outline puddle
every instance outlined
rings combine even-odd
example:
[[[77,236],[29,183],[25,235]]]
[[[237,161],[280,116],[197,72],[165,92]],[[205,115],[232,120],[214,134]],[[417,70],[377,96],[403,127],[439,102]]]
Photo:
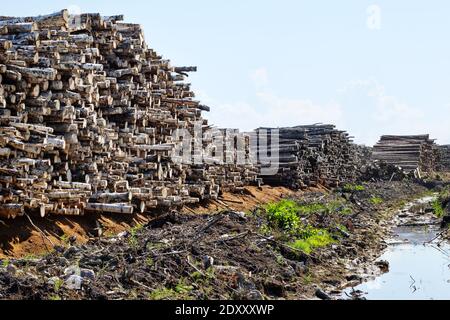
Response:
[[[360,296],[370,300],[391,300],[442,299],[450,300],[450,245],[444,242],[440,243],[436,238],[440,232],[438,220],[426,212],[412,213],[402,210],[403,217],[398,220],[403,225],[412,225],[411,221],[418,221],[425,224],[420,226],[403,226],[394,228],[393,232],[395,236],[389,243],[388,247],[382,256],[377,260],[389,261],[389,271],[374,279],[344,291],[349,295],[353,290],[361,292]],[[424,199],[414,203],[426,203]],[[405,206],[409,210],[413,206]],[[431,202],[433,198],[425,200]],[[408,215],[411,219],[407,221]]]

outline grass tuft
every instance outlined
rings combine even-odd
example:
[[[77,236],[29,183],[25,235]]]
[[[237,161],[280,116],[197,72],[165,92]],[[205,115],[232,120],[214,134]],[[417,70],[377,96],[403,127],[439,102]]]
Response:
[[[366,188],[362,185],[346,184],[343,188],[344,191],[347,192],[351,192],[364,191],[365,189]]]
[[[432,203],[431,206],[432,204],[433,211],[436,216],[436,217],[441,218],[444,216],[445,212],[442,204],[440,200],[439,199],[435,199]]]
[[[374,205],[379,205],[383,203],[384,202],[382,198],[374,196],[371,199],[370,197],[370,202]]]
[[[303,238],[295,240],[294,242],[290,243],[291,246],[304,252],[310,254],[314,249],[324,247],[334,243],[336,243],[336,241],[330,234],[327,230],[323,229],[309,229],[309,235]]]

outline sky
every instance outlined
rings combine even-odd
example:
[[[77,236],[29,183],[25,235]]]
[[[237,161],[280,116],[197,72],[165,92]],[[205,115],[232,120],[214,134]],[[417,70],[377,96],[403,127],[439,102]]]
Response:
[[[13,1],[2,0],[0,16],[26,16],[50,13],[66,8],[73,12],[99,12],[103,15],[125,14],[125,22],[142,23],[148,44],[177,66],[197,66],[199,71],[188,78],[199,100],[211,107],[211,112],[205,115],[213,125],[249,131],[261,126],[288,126],[317,123],[331,123],[354,136],[355,142],[373,145],[382,134],[417,134],[428,133],[441,144],[450,143],[450,42],[447,35],[450,30],[450,2],[443,0],[381,0],[377,1],[355,0],[330,1],[320,0],[197,0],[147,1],[101,0],[79,1],[52,0],[27,1],[25,5],[18,5]]]

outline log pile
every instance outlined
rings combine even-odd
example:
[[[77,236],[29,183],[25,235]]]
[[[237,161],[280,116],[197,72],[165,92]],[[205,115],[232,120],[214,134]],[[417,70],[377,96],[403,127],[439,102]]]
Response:
[[[352,143],[352,138],[344,131],[337,130],[334,125],[308,125],[285,128],[260,128],[255,131],[259,137],[267,132],[269,136],[277,136],[280,145],[269,147],[258,144],[258,154],[278,154],[278,159],[272,161],[271,165],[275,164],[279,167],[278,174],[262,177],[264,182],[273,185],[282,185],[297,189],[321,185],[329,187],[334,187],[345,181],[353,181],[358,177],[359,155],[357,146]],[[264,161],[258,158],[259,164],[264,167]]]
[[[382,162],[402,168],[406,172],[410,172],[418,170],[422,172],[431,172],[436,171],[438,154],[434,140],[430,139],[429,135],[408,135],[402,136],[386,135],[381,137],[379,141],[373,148],[373,160],[376,161]]]
[[[222,187],[226,189],[239,188],[256,180],[256,173],[249,160],[243,165],[230,161],[228,165],[179,163],[172,158],[179,142],[173,135],[178,130],[187,130],[196,141],[200,138],[194,129],[196,125],[203,131],[210,128],[201,113],[210,109],[193,100],[194,94],[184,80],[188,72],[196,71],[196,67],[174,67],[153,50],[147,47],[141,27],[136,24],[122,23],[123,16],[102,17],[98,14],[83,14],[69,17],[67,10],[45,16],[18,18],[0,16],[0,217],[12,218],[34,210],[42,215],[79,215],[89,212],[126,213],[141,212],[157,207],[167,207],[197,202],[201,199],[217,197]],[[235,148],[231,147],[223,156],[237,157]],[[202,147],[193,157],[204,157],[206,151]],[[249,145],[247,135],[237,135]]]
[[[439,159],[439,171],[450,171],[450,145],[440,145],[439,147],[438,145]]]

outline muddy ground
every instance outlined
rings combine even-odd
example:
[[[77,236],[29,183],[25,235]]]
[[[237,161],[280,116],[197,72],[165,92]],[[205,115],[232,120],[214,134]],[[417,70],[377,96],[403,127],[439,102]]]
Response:
[[[385,247],[382,240],[386,237],[394,212],[408,201],[431,191],[421,183],[407,182],[371,182],[332,191],[319,189],[302,192],[294,192],[280,188],[250,188],[242,195],[224,195],[221,200],[204,206],[163,213],[157,217],[144,216],[118,222],[109,217],[109,224],[101,223],[106,231],[98,238],[98,224],[89,225],[81,221],[66,223],[78,223],[81,231],[61,237],[60,233],[50,234],[46,228],[43,235],[32,226],[27,225],[44,244],[51,236],[57,243],[56,248],[49,248],[50,253],[33,253],[17,259],[18,251],[11,250],[12,256],[0,260],[0,299],[248,299],[298,299],[327,298],[361,281],[361,270],[371,265]],[[327,206],[338,203],[331,209],[313,211],[302,217],[302,224],[328,230],[334,243],[308,253],[291,245],[290,236],[275,228],[271,229],[264,203],[279,201],[282,197],[295,199],[298,203]],[[17,245],[23,255],[23,242]],[[114,237],[111,233],[127,229]]]

